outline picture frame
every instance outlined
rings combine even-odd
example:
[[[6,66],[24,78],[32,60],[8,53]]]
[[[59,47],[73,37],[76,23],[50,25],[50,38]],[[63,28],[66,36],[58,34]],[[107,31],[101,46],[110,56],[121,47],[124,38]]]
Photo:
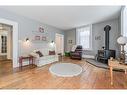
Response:
[[[72,40],[68,40],[68,43],[71,44],[72,44]]]
[[[39,30],[40,33],[44,33],[44,28],[40,26],[38,30]]]
[[[45,41],[47,40],[46,36],[42,36],[42,39],[40,40]]]
[[[95,36],[95,40],[101,40],[101,36]]]
[[[35,40],[40,40],[40,36],[35,36]]]

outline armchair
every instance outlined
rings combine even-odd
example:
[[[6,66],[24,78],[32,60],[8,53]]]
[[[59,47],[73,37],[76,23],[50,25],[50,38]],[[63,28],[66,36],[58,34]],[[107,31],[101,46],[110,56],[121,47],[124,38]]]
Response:
[[[77,59],[81,60],[82,58],[82,50],[83,52],[82,47],[81,45],[78,45],[74,48],[77,48],[73,51],[70,51],[70,58],[73,59]]]

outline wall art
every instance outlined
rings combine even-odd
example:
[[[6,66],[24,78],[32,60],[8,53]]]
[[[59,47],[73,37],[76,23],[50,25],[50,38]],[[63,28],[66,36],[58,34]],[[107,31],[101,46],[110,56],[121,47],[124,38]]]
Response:
[[[35,36],[35,40],[40,40],[40,36]]]

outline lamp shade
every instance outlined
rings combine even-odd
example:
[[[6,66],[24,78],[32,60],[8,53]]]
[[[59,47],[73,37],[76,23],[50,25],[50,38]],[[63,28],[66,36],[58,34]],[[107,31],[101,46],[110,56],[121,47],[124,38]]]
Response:
[[[118,44],[126,44],[127,42],[127,37],[124,37],[122,36],[117,39]]]

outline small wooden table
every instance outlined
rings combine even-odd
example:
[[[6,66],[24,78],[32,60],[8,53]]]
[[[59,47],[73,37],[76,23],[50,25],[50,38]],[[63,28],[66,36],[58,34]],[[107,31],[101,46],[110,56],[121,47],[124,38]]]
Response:
[[[111,81],[111,85],[113,85],[113,69],[121,69],[125,70],[125,75],[127,72],[127,65],[121,64],[120,65],[119,61],[115,60],[116,59],[110,60],[109,58],[108,63],[110,70]]]
[[[21,67],[22,69],[23,64],[23,60],[28,60],[29,61],[29,65],[32,64],[33,66],[34,62],[34,57],[32,56],[20,56],[19,59],[19,67]]]
[[[62,53],[58,53],[58,61],[62,61]]]

